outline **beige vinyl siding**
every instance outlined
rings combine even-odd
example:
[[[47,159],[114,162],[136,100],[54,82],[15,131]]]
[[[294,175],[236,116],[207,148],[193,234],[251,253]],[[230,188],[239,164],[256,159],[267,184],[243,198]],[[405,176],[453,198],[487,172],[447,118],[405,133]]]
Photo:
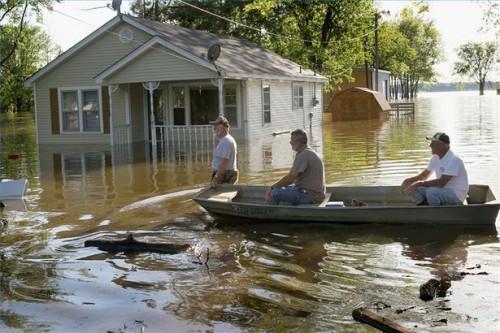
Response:
[[[112,126],[119,126],[127,124],[126,111],[126,100],[125,100],[127,85],[119,85],[118,89],[112,93],[112,115],[113,119]]]
[[[247,112],[248,126],[248,138],[259,138],[272,137],[273,132],[278,132],[300,128],[305,129],[309,133],[310,122],[308,113],[313,112],[312,124],[313,136],[321,137],[322,133],[322,92],[322,83],[316,83],[316,97],[319,102],[314,108],[312,101],[314,93],[314,83],[310,82],[294,82],[303,86],[304,98],[304,105],[303,109],[292,110],[292,95],[293,93],[291,81],[272,81],[248,80],[246,89],[247,97],[246,105],[248,106]],[[271,123],[263,124],[262,101],[262,86],[263,82],[270,83],[271,89]]]
[[[120,144],[127,143],[129,139],[128,132],[130,128],[127,130],[125,126],[129,125],[129,122],[127,118],[126,100],[127,96],[128,85],[119,85],[118,89],[112,94],[112,105],[111,103],[112,111],[112,122],[111,124],[114,137],[114,144]]]
[[[138,142],[146,140],[145,132],[145,128],[144,99],[144,90],[141,84],[137,83],[133,84],[130,84],[130,105],[131,121],[132,127],[131,129],[132,133],[131,137],[133,142]]]
[[[296,110],[292,110],[292,86],[290,81],[271,81],[249,80],[247,92],[248,94],[248,134],[249,138],[266,137],[272,136],[273,132],[278,132],[300,128],[304,128],[309,125],[306,118],[308,111],[308,107],[304,106],[304,109]],[[262,83],[270,83],[271,103],[271,122],[263,124],[262,101]],[[306,103],[306,84],[304,82],[304,105]]]
[[[62,143],[69,144],[86,143],[90,144],[103,143],[109,143],[109,134],[68,133],[68,134],[53,135],[51,129],[50,101],[49,88],[71,87],[96,86],[94,77],[121,58],[128,54],[150,38],[151,36],[125,23],[121,23],[112,29],[110,33],[105,33],[98,37],[45,75],[40,78],[36,83],[37,91],[36,101],[37,113],[37,125],[40,144],[55,144]],[[119,41],[118,34],[121,28],[126,25],[130,27],[134,34],[134,40],[129,43],[123,43]]]
[[[185,59],[181,56],[173,56],[174,52],[156,44],[153,49],[147,51],[136,59],[122,68],[116,73],[105,80],[107,84],[130,82],[160,81],[187,80],[213,78],[217,78],[217,73],[202,66]]]
[[[247,130],[248,140],[252,140],[256,136],[261,136],[260,130],[262,127],[263,118],[262,111],[262,107],[261,80],[248,80],[246,83],[246,106]]]

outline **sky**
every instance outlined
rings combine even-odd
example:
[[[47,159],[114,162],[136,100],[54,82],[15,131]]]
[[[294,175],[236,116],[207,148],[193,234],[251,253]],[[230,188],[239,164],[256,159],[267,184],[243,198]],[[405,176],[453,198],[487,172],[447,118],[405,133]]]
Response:
[[[482,33],[478,31],[482,24],[483,8],[480,1],[447,1],[443,0],[439,1],[429,1],[430,11],[426,16],[433,20],[438,31],[440,32],[443,46],[443,51],[445,58],[442,63],[435,66],[438,73],[438,81],[442,82],[459,81],[459,77],[452,75],[453,69],[453,64],[456,60],[456,49],[461,45],[470,41],[491,41],[495,39],[494,32]],[[43,29],[49,34],[53,41],[65,51],[116,15],[114,11],[105,7],[111,0],[92,1],[76,0],[63,0],[60,4],[54,4],[54,12],[44,11]],[[376,7],[382,10],[390,10],[390,17],[394,17],[405,7],[409,6],[411,1],[375,1]],[[490,79],[500,81],[500,68],[490,75]],[[123,0],[122,7],[122,12],[127,12],[132,1]]]

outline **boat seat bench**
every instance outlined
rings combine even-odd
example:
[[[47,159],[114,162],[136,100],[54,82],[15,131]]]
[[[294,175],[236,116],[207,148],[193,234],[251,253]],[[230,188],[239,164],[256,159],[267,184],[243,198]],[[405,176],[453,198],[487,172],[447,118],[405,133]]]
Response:
[[[229,191],[227,192],[222,192],[218,194],[211,197],[210,199],[215,201],[226,202],[230,202],[237,196],[238,192],[239,191]]]

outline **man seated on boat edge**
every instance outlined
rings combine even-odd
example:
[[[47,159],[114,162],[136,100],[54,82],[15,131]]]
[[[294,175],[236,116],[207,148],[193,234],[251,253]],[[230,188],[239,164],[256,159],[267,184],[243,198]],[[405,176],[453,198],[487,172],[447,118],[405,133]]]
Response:
[[[219,141],[214,149],[213,158],[211,166],[212,170],[211,181],[210,187],[214,188],[223,183],[232,184],[236,183],[238,179],[237,160],[237,145],[235,140],[229,133],[230,123],[224,116],[220,116],[215,120],[209,122],[213,127],[215,133]]]
[[[295,152],[297,152],[292,167],[287,175],[283,177],[266,190],[265,197],[265,202],[277,205],[283,202],[293,205],[302,204],[310,204],[321,203],[325,198],[325,194],[326,190],[324,168],[323,163],[319,156],[308,145],[308,140],[307,133],[301,129],[297,129],[291,133],[290,145]]]
[[[433,154],[426,168],[416,176],[405,179],[401,185],[401,189],[402,193],[410,195],[413,201],[418,205],[428,205],[432,206],[449,205],[462,205],[466,198],[469,189],[468,176],[463,161],[455,154],[450,149],[450,139],[448,135],[442,132],[437,132],[431,137],[425,137],[430,143],[429,145]],[[434,172],[437,178],[432,180],[427,180]]]

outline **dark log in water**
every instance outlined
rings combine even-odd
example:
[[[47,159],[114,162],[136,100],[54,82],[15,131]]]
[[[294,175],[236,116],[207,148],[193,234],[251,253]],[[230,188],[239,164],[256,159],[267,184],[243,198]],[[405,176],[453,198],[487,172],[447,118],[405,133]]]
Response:
[[[444,279],[440,281],[435,279],[431,279],[420,286],[420,290],[419,291],[420,295],[420,299],[424,301],[429,301],[433,299],[437,296],[441,297],[445,297],[447,291],[451,285],[451,281]]]
[[[411,331],[395,322],[379,315],[367,309],[363,308],[356,308],[352,313],[353,318],[358,321],[363,322],[384,332],[395,333],[410,333]]]
[[[126,239],[117,241],[113,240],[87,240],[84,244],[85,247],[96,247],[102,251],[115,252],[152,252],[168,254],[174,254],[182,252],[188,249],[191,246],[187,244],[153,243],[141,242],[134,239],[133,234],[129,234]]]

